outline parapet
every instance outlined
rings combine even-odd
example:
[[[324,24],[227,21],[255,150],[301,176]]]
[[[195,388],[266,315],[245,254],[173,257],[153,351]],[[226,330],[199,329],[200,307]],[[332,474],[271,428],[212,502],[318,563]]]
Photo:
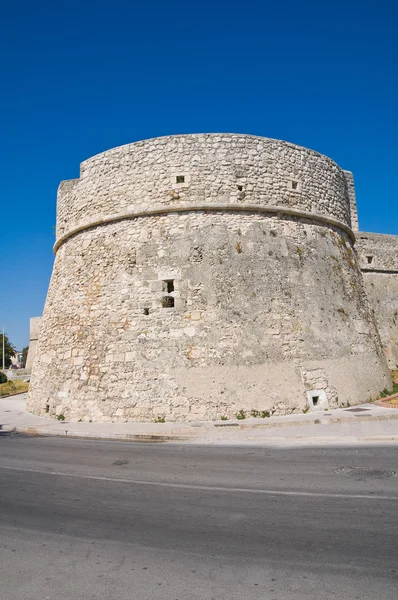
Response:
[[[362,272],[387,272],[398,273],[398,236],[363,232],[359,232],[356,236],[356,249],[359,259]]]
[[[62,241],[79,230],[120,219],[159,213],[201,210],[250,210],[275,208],[280,210],[301,211],[314,216],[329,218],[350,228],[352,214],[356,223],[356,211],[352,175],[342,170],[334,161],[314,151],[282,141],[248,135],[234,134],[195,134],[156,138],[118,147],[97,155],[81,164],[80,178],[62,182],[58,190],[56,250]]]

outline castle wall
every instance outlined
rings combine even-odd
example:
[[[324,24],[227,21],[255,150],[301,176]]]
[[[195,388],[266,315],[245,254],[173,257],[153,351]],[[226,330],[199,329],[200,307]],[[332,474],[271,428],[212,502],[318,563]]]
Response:
[[[357,236],[356,247],[364,279],[367,292],[375,317],[383,346],[390,368],[398,368],[398,236],[360,232]]]
[[[347,201],[347,175],[330,159],[313,151],[281,141],[244,135],[209,134],[165,137],[122,146],[90,158],[81,164],[80,179],[62,182],[58,190],[57,213],[57,239],[80,226],[98,222],[113,216],[198,205],[231,204],[238,208],[252,205],[289,207],[333,218],[350,226],[350,210]],[[177,176],[184,176],[184,183],[176,183]]]
[[[30,335],[29,348],[28,352],[27,361],[25,367],[27,370],[31,370],[33,365],[34,359],[35,358],[40,329],[41,317],[32,317],[30,320]]]
[[[333,161],[314,152],[282,142],[240,135],[202,135],[160,138],[115,149],[82,163],[81,179],[61,184],[58,199],[56,258],[44,314],[27,407],[36,414],[98,420],[149,420],[163,416],[168,420],[209,419],[235,415],[238,410],[271,410],[275,415],[303,410],[307,404],[322,407],[361,402],[376,396],[391,380],[365,291],[352,240],[349,192],[346,175]]]
[[[349,201],[350,213],[350,219],[351,229],[356,232],[358,231],[359,227],[358,215],[357,208],[355,187],[353,174],[349,171],[344,171],[347,187],[347,192]]]

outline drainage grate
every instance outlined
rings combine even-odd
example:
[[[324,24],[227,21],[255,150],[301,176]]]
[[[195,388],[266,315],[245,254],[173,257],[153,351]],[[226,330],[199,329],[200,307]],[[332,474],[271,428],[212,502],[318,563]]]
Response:
[[[391,477],[396,476],[396,472],[394,471],[380,469],[362,468],[343,467],[335,470],[334,469],[334,473],[354,478],[359,480],[370,479],[382,479]]]
[[[352,408],[344,410],[347,412],[363,412],[370,411],[370,409],[362,408]]]

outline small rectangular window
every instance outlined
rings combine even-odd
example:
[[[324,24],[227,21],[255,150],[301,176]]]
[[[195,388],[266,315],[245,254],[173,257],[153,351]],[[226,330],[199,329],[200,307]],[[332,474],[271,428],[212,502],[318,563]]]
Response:
[[[183,175],[177,175],[176,178],[176,183],[184,183],[185,181],[185,176]]]
[[[165,308],[174,308],[174,298],[171,296],[164,296],[162,299],[162,307]]]
[[[368,264],[372,264],[373,262],[373,256],[367,256],[367,260]]]
[[[289,179],[287,183],[287,186],[290,191],[300,192],[301,190],[301,182],[298,180]]]
[[[166,284],[167,288],[167,293],[172,293],[174,290],[174,280],[165,280],[164,283]]]

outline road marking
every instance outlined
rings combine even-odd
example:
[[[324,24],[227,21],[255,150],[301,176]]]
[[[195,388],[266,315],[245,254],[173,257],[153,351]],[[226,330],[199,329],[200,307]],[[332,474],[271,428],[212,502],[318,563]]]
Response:
[[[388,496],[372,494],[351,494],[331,493],[270,490],[251,488],[225,487],[166,482],[159,482],[143,480],[104,477],[98,476],[83,475],[54,471],[47,471],[9,466],[0,464],[0,469],[64,477],[80,479],[85,479],[102,481],[114,483],[121,483],[137,485],[152,486],[192,490],[231,493],[239,493],[258,494],[274,496],[280,496],[334,498],[354,499],[377,500],[387,500],[398,501],[398,496]]]

